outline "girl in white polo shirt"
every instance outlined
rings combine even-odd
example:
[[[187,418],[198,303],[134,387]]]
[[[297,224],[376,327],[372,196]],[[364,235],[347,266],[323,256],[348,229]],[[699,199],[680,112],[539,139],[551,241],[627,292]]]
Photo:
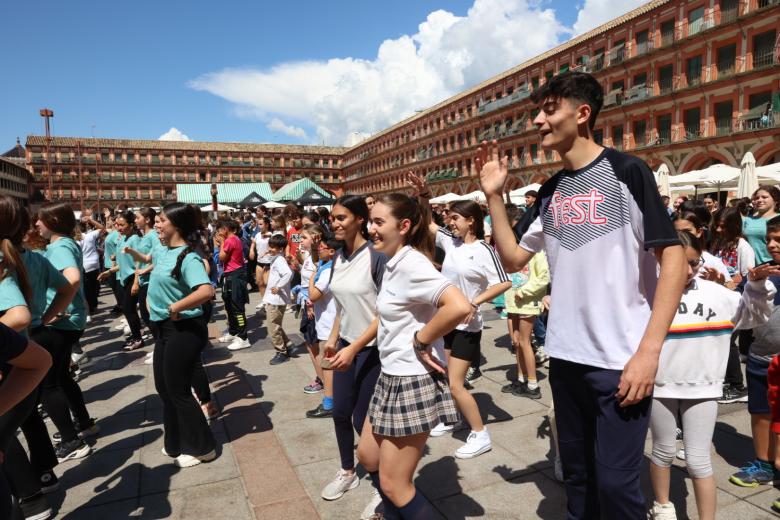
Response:
[[[428,227],[430,216],[426,208],[413,198],[400,193],[392,193],[379,197],[372,209],[370,235],[376,249],[389,256],[377,300],[379,319],[377,341],[382,372],[378,380],[358,447],[358,457],[383,494],[386,518],[420,519],[436,517],[435,509],[416,488],[412,479],[430,432],[440,421],[446,424],[457,422],[457,412],[445,374],[446,359],[442,337],[471,314],[472,306],[460,290],[435,269],[431,262],[434,246]]]

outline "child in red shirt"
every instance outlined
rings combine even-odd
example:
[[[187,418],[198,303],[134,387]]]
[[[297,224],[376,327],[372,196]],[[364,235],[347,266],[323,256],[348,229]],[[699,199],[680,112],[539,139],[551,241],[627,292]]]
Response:
[[[228,320],[228,332],[218,339],[222,343],[229,343],[227,349],[232,350],[238,350],[251,347],[247,337],[245,306],[248,302],[247,277],[242,243],[237,234],[240,228],[239,224],[233,220],[220,220],[217,226],[217,233],[215,237],[215,244],[219,249],[219,260],[223,268],[222,293]]]

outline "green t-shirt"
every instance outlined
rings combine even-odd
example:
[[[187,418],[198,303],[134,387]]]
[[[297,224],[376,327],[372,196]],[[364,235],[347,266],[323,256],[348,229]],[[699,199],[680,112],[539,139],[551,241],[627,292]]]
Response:
[[[106,269],[110,269],[113,265],[111,258],[111,256],[116,254],[116,250],[118,241],[120,237],[118,231],[114,230],[108,233],[104,241],[104,260],[103,264]]]
[[[48,245],[45,252],[45,258],[61,273],[68,268],[77,268],[81,272],[79,289],[66,311],[69,316],[52,323],[53,328],[64,330],[85,330],[87,312],[84,294],[84,275],[81,249],[73,239],[68,237],[63,237]],[[56,294],[56,289],[49,287],[46,296],[46,309],[50,305]]]
[[[29,277],[31,287],[32,307],[30,310],[32,318],[31,324],[31,328],[39,327],[42,323],[41,319],[47,308],[47,293],[50,288],[56,290],[68,284],[67,279],[52,264],[43,254],[27,250],[22,251],[22,258],[28,273],[31,273]]]
[[[27,307],[27,303],[24,297],[15,275],[15,274],[6,275],[0,283],[0,314],[14,307],[21,306]]]
[[[123,247],[128,247],[132,249],[138,250],[140,241],[140,237],[134,234],[128,237],[121,235],[117,243],[116,257],[119,268],[118,275],[118,280],[124,284],[128,277],[134,276],[136,268],[135,261],[131,255],[123,252]]]
[[[759,217],[748,217],[743,219],[743,234],[748,243],[753,249],[755,253],[755,260],[756,265],[770,261],[772,258],[768,251],[766,244],[766,239],[767,219]]]
[[[163,247],[155,230],[149,230],[140,240],[138,246],[138,251],[145,255],[150,255],[154,256],[157,248]],[[139,280],[140,285],[144,286],[149,283],[150,273],[148,273],[141,276]],[[144,268],[148,266],[148,264],[143,264],[139,267]]]
[[[151,274],[148,291],[147,300],[151,321],[161,321],[169,319],[168,306],[190,294],[198,286],[210,283],[202,259],[196,253],[191,252],[186,255],[181,266],[181,274],[178,280],[171,276],[179,255],[185,249],[185,245],[174,248],[161,247],[155,251],[154,268]],[[178,313],[181,318],[192,318],[202,315],[201,306]]]

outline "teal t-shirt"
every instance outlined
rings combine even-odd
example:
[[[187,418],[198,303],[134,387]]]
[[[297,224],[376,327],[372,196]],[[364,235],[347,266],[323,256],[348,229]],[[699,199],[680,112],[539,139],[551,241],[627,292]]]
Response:
[[[135,273],[136,268],[135,261],[131,255],[123,252],[123,247],[128,247],[132,249],[138,250],[141,237],[134,234],[128,237],[126,236],[120,236],[117,244],[116,257],[119,268],[118,275],[118,280],[124,284],[128,277],[133,276]]]
[[[19,306],[27,307],[28,306],[17,280],[16,276],[13,273],[6,276],[0,282],[0,314],[12,308]]]
[[[149,230],[140,240],[138,246],[138,251],[143,254],[155,256],[156,248],[163,247],[155,230]],[[140,285],[144,286],[149,283],[150,273],[148,273],[141,276],[139,280]],[[139,266],[143,268],[148,266],[148,264],[143,264]]]
[[[27,250],[22,251],[22,258],[28,273],[34,273],[30,277],[32,304],[30,311],[32,317],[31,328],[39,327],[42,323],[42,317],[47,308],[47,293],[50,288],[56,290],[68,284],[67,279],[52,264],[43,254]]]
[[[117,246],[118,241],[120,237],[118,231],[114,230],[108,233],[104,241],[104,260],[103,264],[106,269],[110,269],[113,265],[111,258],[111,256],[116,254]]]
[[[44,255],[61,274],[65,269],[75,267],[81,271],[79,290],[67,308],[68,317],[59,320],[51,324],[53,328],[64,330],[85,330],[87,312],[84,294],[84,275],[81,249],[73,239],[68,237],[63,237],[48,245]],[[56,294],[56,289],[48,287],[46,298],[46,309],[50,305]]]
[[[174,248],[161,247],[157,249],[154,260],[154,267],[151,273],[147,298],[151,321],[161,321],[169,319],[168,306],[190,294],[198,286],[211,283],[208,276],[201,257],[193,252],[188,253],[183,260],[181,268],[181,274],[178,280],[171,276],[179,255],[187,246],[181,246]],[[201,306],[178,313],[181,318],[192,318],[202,315]]]
[[[755,253],[756,265],[770,261],[772,258],[766,246],[766,224],[768,219],[757,217],[747,217],[743,219],[743,234],[748,243],[753,249]]]

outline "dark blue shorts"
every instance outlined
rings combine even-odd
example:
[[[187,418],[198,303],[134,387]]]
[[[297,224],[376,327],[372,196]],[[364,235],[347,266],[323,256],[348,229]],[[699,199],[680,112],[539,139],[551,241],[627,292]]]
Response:
[[[768,398],[768,381],[767,377],[769,362],[757,359],[749,355],[746,367],[746,373],[748,396],[748,412],[751,414],[770,414],[771,410]]]
[[[317,344],[319,340],[317,336],[315,318],[309,318],[304,304],[301,315],[301,321],[299,330],[303,335],[305,342],[310,345]]]

